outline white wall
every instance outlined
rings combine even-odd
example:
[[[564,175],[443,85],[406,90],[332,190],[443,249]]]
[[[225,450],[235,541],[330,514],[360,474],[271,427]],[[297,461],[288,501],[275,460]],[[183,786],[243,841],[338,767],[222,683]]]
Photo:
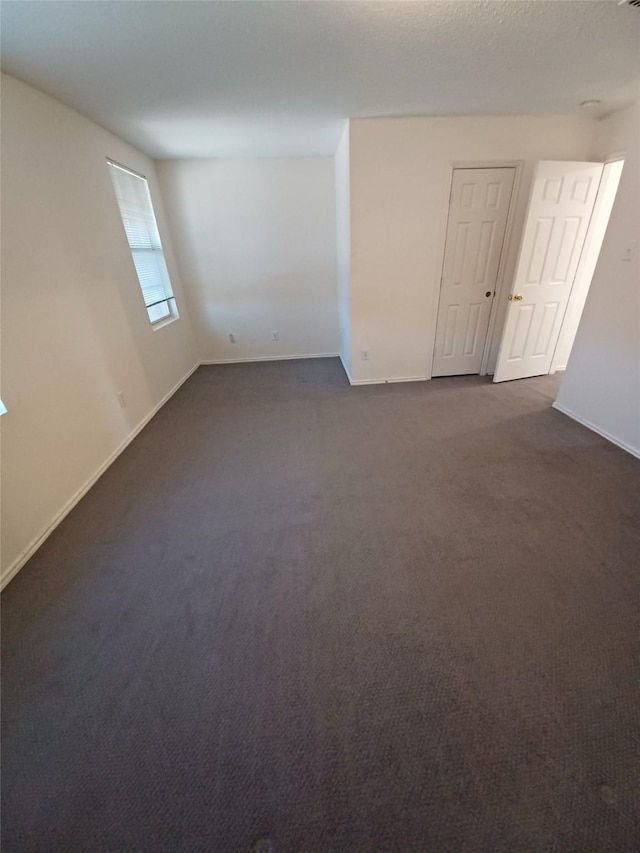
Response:
[[[335,157],[337,264],[338,313],[339,325],[339,352],[344,365],[350,375],[352,367],[351,320],[351,233],[350,210],[350,166],[349,149],[350,143],[349,124],[348,122],[339,142]]]
[[[640,457],[640,107],[640,101],[633,107],[614,114],[600,123],[597,142],[597,153],[602,159],[622,155],[625,161],[617,194],[569,362],[555,406]],[[635,253],[630,261],[624,259],[629,248]]]
[[[206,362],[338,353],[338,328],[336,282],[336,214],[334,164],[331,158],[163,161],[158,164],[158,174],[190,305],[201,359]],[[273,341],[273,331],[279,332],[279,341]],[[235,335],[236,343],[230,343],[229,334]]]
[[[524,117],[397,118],[352,120],[350,124],[351,187],[352,377],[357,382],[429,378],[433,353],[452,164],[505,163],[511,161],[524,161],[516,201],[513,233],[508,248],[504,280],[508,283],[513,276],[534,164],[539,159],[590,160],[594,122],[578,116]],[[499,301],[498,326],[502,324],[507,301]],[[497,339],[488,366],[492,372],[497,352]],[[361,350],[368,350],[369,361],[361,361]]]
[[[195,365],[197,356],[151,160],[61,103],[12,78],[2,75],[2,398],[10,411],[1,418],[2,484],[2,577],[11,576],[65,510],[137,428]],[[150,326],[124,233],[106,162],[108,156],[147,175],[181,318],[157,331]],[[116,394],[123,390],[127,405],[121,409]]]
[[[623,160],[605,164],[584,246],[571,291],[560,333],[554,354],[551,372],[565,369],[570,355],[604,238],[617,190],[623,166]]]

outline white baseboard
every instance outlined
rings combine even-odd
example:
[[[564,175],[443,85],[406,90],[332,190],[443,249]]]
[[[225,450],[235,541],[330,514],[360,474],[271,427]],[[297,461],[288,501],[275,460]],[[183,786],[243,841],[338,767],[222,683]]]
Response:
[[[341,355],[339,355],[341,363],[351,386],[356,386],[382,384],[388,384],[419,381],[427,381],[431,378],[427,376],[419,376],[399,378],[363,380],[354,380]]]
[[[640,449],[634,447],[621,440],[587,420],[576,414],[556,401],[552,405],[553,408],[589,429],[619,447],[637,458],[640,458]]]
[[[55,529],[115,460],[142,430],[153,417],[194,372],[200,365],[199,361],[188,372],[141,421],[129,435],[71,498],[65,504],[46,527],[31,542],[5,571],[0,579],[0,589],[4,588],[33,555]]]
[[[350,384],[354,386],[388,384],[415,382],[429,381],[430,377],[424,376],[414,376],[412,377],[407,377],[383,379],[361,380],[354,380],[350,379]]]
[[[333,358],[338,357],[339,353],[332,353],[303,354],[297,355],[279,355],[256,357],[230,359],[202,360],[199,364],[204,365],[234,364],[241,363],[264,362],[283,360],[292,360],[322,358]]]

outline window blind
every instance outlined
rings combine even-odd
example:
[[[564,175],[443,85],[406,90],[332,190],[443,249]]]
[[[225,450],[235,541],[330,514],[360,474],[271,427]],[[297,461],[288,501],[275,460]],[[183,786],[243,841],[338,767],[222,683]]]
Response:
[[[174,298],[146,179],[112,161],[107,161],[124,227],[144,299],[150,318],[154,322],[170,315],[169,300]]]

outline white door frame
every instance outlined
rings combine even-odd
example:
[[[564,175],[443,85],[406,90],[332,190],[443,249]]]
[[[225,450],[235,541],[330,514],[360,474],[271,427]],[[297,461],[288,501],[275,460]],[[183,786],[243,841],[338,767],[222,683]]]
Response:
[[[499,161],[450,161],[450,172],[447,197],[447,214],[443,241],[442,245],[438,299],[438,303],[436,307],[436,318],[439,310],[444,259],[449,221],[449,201],[451,197],[452,187],[455,170],[464,169],[484,169],[511,168],[515,169],[513,186],[510,199],[502,250],[497,273],[495,297],[492,301],[489,320],[479,375],[487,375],[487,365],[495,332],[497,308],[505,288],[505,271],[506,261],[511,243],[515,215],[522,177],[524,160],[501,160]],[[432,376],[435,351],[435,335],[434,337],[434,349],[431,355],[431,362],[428,375]]]

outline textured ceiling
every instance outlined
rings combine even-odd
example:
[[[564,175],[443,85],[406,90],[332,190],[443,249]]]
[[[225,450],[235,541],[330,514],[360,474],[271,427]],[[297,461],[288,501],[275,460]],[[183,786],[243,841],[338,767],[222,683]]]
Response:
[[[622,106],[631,96],[633,81],[640,76],[640,10],[609,0],[521,0],[401,2],[397,0],[316,2],[312,0],[251,2],[180,2],[151,0],[86,2],[24,1],[2,3],[2,69],[61,100],[156,157],[261,156],[333,154],[342,124],[347,117],[407,115],[506,114],[574,111],[584,99],[601,99],[601,113]]]

